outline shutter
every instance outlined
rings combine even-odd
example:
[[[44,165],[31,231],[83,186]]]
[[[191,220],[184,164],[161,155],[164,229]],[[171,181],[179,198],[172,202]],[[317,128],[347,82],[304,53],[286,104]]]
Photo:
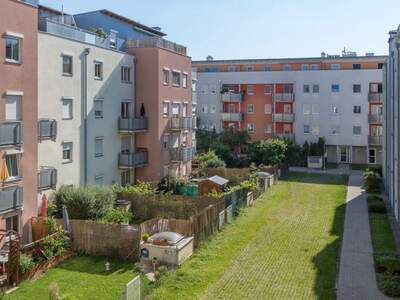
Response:
[[[20,101],[21,97],[19,96],[8,96],[6,97],[5,112],[5,116],[6,120],[11,120],[15,121],[16,120],[20,120]]]

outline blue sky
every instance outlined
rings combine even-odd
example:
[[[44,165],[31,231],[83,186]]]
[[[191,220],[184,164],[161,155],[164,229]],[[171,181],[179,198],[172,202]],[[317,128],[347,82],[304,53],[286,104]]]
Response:
[[[62,4],[66,13],[76,13],[105,8],[126,16],[149,26],[160,26],[170,40],[186,45],[191,56],[196,60],[211,55],[216,59],[263,58],[319,56],[322,50],[330,54],[339,54],[343,48],[362,54],[373,52],[377,54],[387,54],[388,31],[396,28],[400,23],[400,0],[394,0],[229,0],[98,0],[94,1],[72,0],[40,0],[40,4],[60,9]]]

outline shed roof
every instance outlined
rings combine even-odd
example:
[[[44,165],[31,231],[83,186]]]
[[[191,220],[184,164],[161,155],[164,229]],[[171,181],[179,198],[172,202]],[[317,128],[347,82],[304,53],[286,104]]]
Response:
[[[210,177],[207,179],[217,184],[222,186],[228,183],[230,181],[226,179],[217,175]]]

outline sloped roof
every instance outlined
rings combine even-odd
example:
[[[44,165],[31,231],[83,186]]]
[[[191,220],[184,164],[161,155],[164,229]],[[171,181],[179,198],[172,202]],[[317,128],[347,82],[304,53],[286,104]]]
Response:
[[[230,181],[226,179],[217,175],[214,176],[210,177],[209,176],[208,180],[212,181],[217,184],[222,186],[228,183]]]

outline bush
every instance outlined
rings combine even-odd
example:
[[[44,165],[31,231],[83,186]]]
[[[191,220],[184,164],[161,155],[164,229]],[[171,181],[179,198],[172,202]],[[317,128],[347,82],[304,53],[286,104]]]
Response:
[[[365,183],[365,187],[367,192],[370,193],[380,193],[380,179],[377,174],[373,171],[369,169],[367,169],[363,174],[364,179]]]
[[[274,165],[278,164],[284,160],[286,156],[287,150],[287,145],[285,141],[281,139],[270,139],[268,140],[264,140],[257,143],[253,144],[250,151],[251,151],[252,160],[258,164],[270,165]]]
[[[177,190],[188,182],[179,179],[174,176],[166,176],[160,181],[157,187],[157,192],[164,193],[178,194],[180,192]]]
[[[108,211],[106,215],[101,221],[102,223],[121,224],[129,224],[130,222],[133,218],[133,214],[124,210],[120,208],[113,208]]]
[[[377,273],[387,273],[393,275],[400,275],[400,257],[398,254],[392,253],[379,253],[375,255],[374,254],[375,268]]]
[[[119,186],[114,186],[113,189],[114,193],[118,194],[116,195],[118,196],[124,193],[134,194],[142,196],[149,195],[151,195],[155,193],[155,191],[150,184],[151,183],[144,182],[140,182],[140,181],[136,184],[123,187]]]
[[[21,274],[23,274],[28,271],[32,269],[35,265],[35,263],[32,257],[32,256],[25,254],[21,254],[19,260],[19,270]]]
[[[367,197],[367,201],[370,202],[383,202],[383,200],[380,196],[374,195],[370,195]]]
[[[115,194],[111,188],[99,186],[88,186],[75,188],[75,187],[62,186],[58,191],[54,193],[54,200],[57,208],[56,213],[56,217],[62,217],[62,209],[64,204],[67,207],[70,219],[97,220],[104,218],[105,216],[115,203],[116,198]]]
[[[374,213],[386,213],[386,207],[384,203],[382,202],[375,201],[373,202],[368,203],[368,208],[369,212]]]
[[[399,297],[400,295],[400,276],[394,276],[389,274],[383,273],[385,274],[377,274],[378,280],[378,285],[381,291],[386,295],[393,297]]]
[[[58,226],[57,230],[55,235],[51,236],[51,235],[45,237],[43,243],[43,251],[45,255],[47,258],[51,258],[55,256],[58,256],[62,254],[69,248],[71,244],[70,239],[64,232],[61,226]]]

